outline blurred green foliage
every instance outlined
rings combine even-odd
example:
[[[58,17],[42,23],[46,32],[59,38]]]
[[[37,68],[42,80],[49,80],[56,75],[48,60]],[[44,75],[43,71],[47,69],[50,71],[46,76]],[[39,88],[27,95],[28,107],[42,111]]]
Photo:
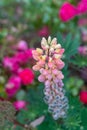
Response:
[[[19,100],[25,100],[29,103],[28,104],[27,110],[22,110],[18,113],[17,113],[16,117],[18,121],[24,124],[28,124],[37,118],[43,115],[45,116],[45,120],[43,121],[41,125],[37,126],[36,130],[87,130],[87,107],[80,103],[78,95],[85,81],[80,78],[78,73],[72,74],[73,71],[80,71],[81,73],[80,69],[84,67],[87,67],[87,57],[84,57],[80,55],[78,55],[78,48],[81,43],[82,44],[80,31],[77,22],[78,24],[78,18],[76,18],[66,23],[64,23],[60,20],[58,16],[59,12],[59,9],[64,1],[65,0],[14,0],[16,1],[10,0],[0,0],[0,44],[4,46],[8,42],[6,39],[7,35],[11,35],[15,37],[16,40],[12,43],[10,43],[14,45],[16,41],[20,39],[25,39],[28,43],[29,41],[29,46],[36,47],[40,45],[39,43],[41,38],[38,36],[38,32],[44,25],[48,26],[50,31],[50,35],[55,36],[57,37],[58,41],[62,46],[65,50],[64,56],[63,57],[63,61],[65,62],[65,66],[63,70],[64,77],[65,75],[64,81],[66,92],[67,97],[68,95],[69,103],[69,110],[67,114],[67,118],[64,120],[61,119],[57,121],[54,121],[51,116],[48,112],[47,109],[47,105],[44,103],[43,98],[43,88],[44,88],[43,84],[39,83],[38,84],[37,78],[38,74],[36,74],[35,80],[33,85],[29,86],[28,86],[24,89],[22,88],[16,95],[16,99]],[[2,84],[0,80],[0,96],[2,96],[6,97],[5,93],[4,92],[4,83]],[[5,127],[1,130],[13,130],[12,125],[11,128],[7,128],[7,123]],[[19,126],[16,126],[15,130],[21,130],[25,128],[23,128]],[[75,5],[78,1],[68,0]],[[0,55],[0,60],[2,60],[3,56],[1,57]],[[3,73],[3,76],[8,76]],[[8,44],[8,49],[10,45],[10,44]],[[14,101],[15,99],[11,100]]]

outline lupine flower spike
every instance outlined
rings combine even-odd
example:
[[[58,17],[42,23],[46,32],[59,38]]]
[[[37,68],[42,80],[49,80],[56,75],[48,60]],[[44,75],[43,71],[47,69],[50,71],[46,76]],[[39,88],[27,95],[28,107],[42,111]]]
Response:
[[[45,94],[44,100],[48,105],[48,110],[51,114],[52,113],[53,118],[56,120],[59,118],[64,118],[66,117],[66,113],[68,108],[68,101],[64,94],[65,94],[63,87],[63,83],[62,80],[64,77],[64,76],[61,71],[61,70],[64,66],[64,62],[61,59],[64,52],[64,49],[60,47],[62,46],[59,44],[57,44],[57,39],[55,38],[54,37],[52,41],[50,36],[49,36],[47,41],[45,38],[42,38],[41,45],[42,49],[38,48],[37,49],[32,51],[33,55],[33,57],[36,61],[36,65],[33,66],[33,70],[38,71],[40,71],[40,76],[38,78],[39,81],[44,83],[45,85],[44,92],[44,96]]]

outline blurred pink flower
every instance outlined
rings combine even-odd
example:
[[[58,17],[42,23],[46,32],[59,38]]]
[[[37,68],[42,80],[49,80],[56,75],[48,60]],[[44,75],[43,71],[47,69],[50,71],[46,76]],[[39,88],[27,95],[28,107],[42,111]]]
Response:
[[[11,76],[5,86],[5,90],[8,96],[11,97],[15,95],[20,88],[21,86],[21,81],[20,77],[16,76]]]
[[[80,0],[83,2],[87,2],[87,0]]]
[[[15,36],[9,35],[8,34],[6,38],[8,42],[13,42],[15,38],[13,37]]]
[[[27,50],[28,48],[27,42],[23,40],[20,40],[16,46],[16,49],[23,51]]]
[[[78,20],[78,26],[82,26],[87,25],[87,18],[82,18]]]
[[[20,64],[26,64],[29,60],[30,59],[32,58],[32,49],[28,49],[23,52],[17,52],[14,56],[15,61]]]
[[[48,37],[49,33],[49,29],[48,26],[44,26],[38,31],[38,35],[41,37]]]
[[[80,46],[78,49],[79,54],[86,56],[87,54],[87,46]]]
[[[26,107],[27,103],[25,101],[21,100],[17,101],[16,100],[13,104],[13,106],[14,106],[16,110],[26,109]]]
[[[19,74],[19,75],[21,79],[23,84],[26,85],[27,85],[32,83],[34,79],[34,74],[32,70],[28,68],[26,68],[22,70]]]
[[[27,49],[25,52],[26,58],[28,59],[32,58],[32,50],[34,49]]]
[[[82,27],[84,28],[81,28],[82,37],[82,41],[85,42],[87,42],[87,31],[86,27]]]
[[[18,64],[15,60],[14,57],[9,57],[7,56],[3,58],[3,64],[4,68],[8,69],[13,72],[17,72],[18,68],[19,70],[19,65]]]
[[[86,13],[87,11],[87,1],[85,0],[80,2],[79,2],[77,6],[77,13],[79,14]]]
[[[14,56],[15,61],[19,64],[27,64],[25,63],[29,61],[28,60],[25,54],[25,52],[17,52]]]
[[[60,9],[59,14],[60,19],[65,22],[66,22],[70,20],[75,17],[77,13],[76,9],[73,5],[68,2],[67,2],[63,3],[63,4]]]

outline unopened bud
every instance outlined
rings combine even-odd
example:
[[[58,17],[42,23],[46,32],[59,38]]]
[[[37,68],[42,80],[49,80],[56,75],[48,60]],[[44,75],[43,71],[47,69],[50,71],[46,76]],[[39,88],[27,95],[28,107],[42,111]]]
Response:
[[[51,42],[51,36],[49,36],[48,39],[48,44],[52,43]]]

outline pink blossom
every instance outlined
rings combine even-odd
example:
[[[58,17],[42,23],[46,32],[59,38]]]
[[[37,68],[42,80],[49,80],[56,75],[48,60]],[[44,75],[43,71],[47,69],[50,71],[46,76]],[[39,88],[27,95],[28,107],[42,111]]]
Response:
[[[15,61],[20,64],[26,64],[29,60],[30,59],[32,58],[32,49],[27,49],[26,51],[22,52],[17,52],[14,56]]]
[[[80,0],[83,2],[87,2],[87,0]]]
[[[86,1],[82,1],[78,3],[77,8],[77,12],[78,14],[82,14],[87,12],[87,2]]]
[[[75,17],[77,13],[76,9],[73,5],[68,2],[64,2],[66,3],[63,3],[62,7],[61,7],[59,12],[59,16],[62,21],[66,22],[70,20]]]
[[[37,71],[40,70],[40,66],[36,65],[34,65],[33,68],[33,70]]]
[[[20,77],[16,76],[11,76],[9,80],[8,81],[5,86],[5,90],[8,96],[11,97],[15,95],[20,88],[21,86],[21,81]]]
[[[13,104],[13,105],[17,111],[21,110],[22,109],[26,109],[26,107],[27,103],[25,101],[21,100],[17,101],[16,100]]]
[[[87,25],[87,18],[81,18],[80,20],[79,18],[78,25],[79,26]]]
[[[68,103],[67,99],[64,95],[62,85],[63,87],[63,83],[62,80],[64,77],[64,76],[60,70],[61,69],[64,67],[64,63],[61,59],[64,52],[64,50],[59,43],[58,45],[57,43],[57,39],[55,38],[54,37],[51,41],[51,37],[48,37],[48,39],[42,38],[41,45],[42,49],[38,48],[36,50],[32,51],[33,57],[36,61],[36,65],[34,66],[33,67],[34,70],[37,71],[39,70],[41,74],[40,75],[38,78],[38,79],[40,82],[44,82],[45,86],[44,91],[44,96],[45,94],[44,100],[48,105],[49,106],[48,108],[49,112],[52,112],[52,115],[55,120],[56,120],[61,117],[65,117],[63,116],[66,114],[66,110],[68,109]],[[66,102],[66,106],[64,109],[64,106],[63,106]],[[61,111],[63,110],[63,112],[61,115]]]
[[[46,76],[47,74],[48,76],[49,71],[45,69],[44,70],[42,74]]]
[[[87,46],[80,46],[78,49],[79,54],[82,55],[86,56],[87,54]]]
[[[15,38],[11,35],[7,35],[7,36],[6,38],[8,42],[13,42]]]
[[[26,58],[28,59],[32,58],[32,50],[34,49],[27,49],[25,52]]]
[[[64,66],[65,65],[63,61],[59,59],[60,60],[57,60],[55,61],[58,67],[58,69],[62,69]]]
[[[18,42],[16,46],[16,49],[23,51],[27,50],[28,48],[27,42],[23,40],[22,40]]]
[[[28,68],[23,69],[19,74],[20,79],[21,78],[23,84],[26,85],[31,84],[33,82],[34,78],[34,74],[32,70]]]
[[[48,62],[48,64],[49,68],[53,68],[54,66],[53,62]]]
[[[64,76],[61,71],[59,71],[57,76],[57,80],[58,78],[59,80],[64,78]]]
[[[19,64],[26,64],[28,61],[27,56],[26,58],[25,52],[17,52],[14,56],[15,61]]]
[[[44,75],[40,75],[38,78],[38,79],[40,82],[44,82],[45,80],[45,76]]]
[[[43,26],[38,32],[38,35],[41,37],[47,37],[49,34],[49,28],[47,26]]]
[[[45,83],[46,86],[50,86],[51,84],[50,80],[46,80]]]
[[[17,72],[17,71],[19,68],[19,66],[17,62],[16,62],[14,57],[9,57],[7,56],[3,58],[3,64],[4,68],[8,69],[13,72]]]

